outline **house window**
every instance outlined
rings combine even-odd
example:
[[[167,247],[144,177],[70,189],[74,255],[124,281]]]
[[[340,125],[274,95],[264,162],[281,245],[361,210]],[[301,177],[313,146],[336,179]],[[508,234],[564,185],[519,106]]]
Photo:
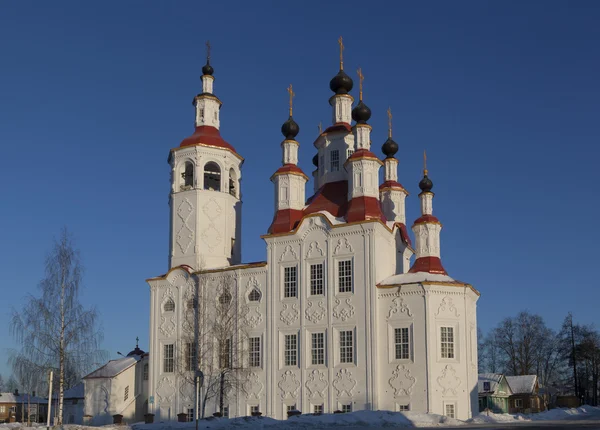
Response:
[[[310,295],[324,295],[324,283],[323,264],[321,263],[319,264],[314,264],[310,265]]]
[[[296,405],[294,404],[292,405],[287,405],[286,409],[288,413],[289,412],[295,410],[296,410]]]
[[[409,404],[398,404],[398,408],[397,406],[398,411],[402,412],[405,411],[409,411],[410,409],[410,408]]]
[[[252,405],[251,407],[250,405],[250,410],[251,414],[256,414],[260,412],[260,407],[257,405]]]
[[[219,368],[224,369],[231,368],[231,356],[232,344],[231,339],[219,340]]]
[[[483,391],[488,392],[491,390],[490,383],[491,382],[483,382]]]
[[[311,333],[311,347],[312,365],[323,365],[324,363],[325,352],[324,339],[324,333]]]
[[[167,312],[173,312],[175,309],[175,304],[173,300],[171,299],[169,299],[164,305],[164,311]]]
[[[126,401],[128,399],[129,395],[129,386],[126,386],[124,390],[124,401]]]
[[[297,269],[296,265],[291,267],[284,267],[284,297],[287,298],[297,297]]]
[[[253,288],[248,297],[249,301],[253,302],[257,302],[260,301],[261,295],[258,289],[257,288]]]
[[[222,416],[225,418],[229,418],[229,406],[225,406],[223,407]]]
[[[342,260],[338,262],[338,290],[340,293],[351,292],[352,290],[352,260]]]
[[[353,333],[352,329],[347,331],[339,331],[340,341],[340,363],[351,363],[354,361],[353,352]]]
[[[187,421],[190,422],[194,421],[194,409],[192,408],[188,408],[187,411]]]
[[[402,328],[395,328],[395,359],[410,359],[410,350],[409,327],[404,327]]]
[[[261,367],[261,346],[260,337],[249,337],[249,365],[252,367]]]
[[[185,356],[185,368],[187,371],[191,371],[196,369],[196,349],[194,343],[190,342],[186,343]]]
[[[331,172],[335,172],[339,170],[339,151],[337,150],[332,150],[330,153],[330,168]]]
[[[204,167],[204,189],[207,190],[220,191],[221,187],[221,172],[220,168],[217,164],[213,162],[208,162]]]
[[[163,373],[170,373],[174,372],[174,344],[168,344],[164,345],[163,354]]]
[[[518,408],[523,408],[523,399],[515,399],[515,407]]]
[[[148,380],[149,378],[149,365],[147,362],[143,367],[143,380]]]
[[[351,158],[350,157],[354,152],[354,150],[352,149],[347,149],[347,158]]]
[[[455,410],[455,404],[453,403],[447,403],[445,406],[445,416],[449,417],[450,418],[455,418],[456,411]]]
[[[6,409],[4,405],[0,405],[0,413],[6,413]]]
[[[447,358],[451,359],[455,358],[454,349],[454,327],[441,327],[441,358]]]
[[[323,414],[324,410],[324,405],[322,404],[318,404],[313,406],[313,413],[316,414]]]
[[[285,346],[284,353],[284,360],[285,366],[297,366],[297,334],[291,334],[289,335],[285,335],[285,339],[284,346]]]
[[[350,403],[345,403],[347,404],[342,404],[342,411],[343,413],[347,413],[352,412],[352,404]]]

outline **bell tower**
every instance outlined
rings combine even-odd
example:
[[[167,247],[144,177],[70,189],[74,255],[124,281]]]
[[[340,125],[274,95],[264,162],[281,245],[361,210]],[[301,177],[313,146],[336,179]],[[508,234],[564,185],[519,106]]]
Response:
[[[187,264],[195,270],[202,270],[227,266],[240,263],[241,257],[241,198],[240,187],[242,158],[234,148],[220,136],[220,110],[222,103],[213,93],[214,70],[210,63],[210,45],[207,41],[207,61],[202,70],[202,92],[194,97],[193,104],[195,108],[195,133],[183,140],[179,146],[171,150],[168,160],[171,168],[170,219],[169,268]]]

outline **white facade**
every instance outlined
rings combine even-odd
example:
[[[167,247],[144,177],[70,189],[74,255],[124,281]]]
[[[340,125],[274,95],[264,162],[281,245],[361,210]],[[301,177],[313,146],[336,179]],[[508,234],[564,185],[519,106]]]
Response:
[[[193,370],[182,369],[177,359],[213,316],[224,294],[219,286],[226,285],[239,316],[234,337],[248,339],[237,346],[232,342],[232,360],[239,368],[243,383],[226,393],[225,406],[230,417],[247,415],[256,410],[275,418],[285,418],[288,409],[298,409],[304,413],[364,410],[407,410],[436,413],[467,420],[477,408],[477,371],[476,304],[479,294],[471,285],[453,280],[441,267],[439,234],[442,226],[432,215],[432,194],[429,188],[420,194],[423,216],[413,226],[417,249],[412,248],[405,224],[405,191],[396,181],[397,160],[389,156],[385,163],[385,184],[379,187],[377,171],[383,163],[370,152],[370,126],[350,127],[352,96],[338,94],[331,99],[335,124],[314,141],[318,151],[318,167],[314,175],[317,193],[307,201],[304,192],[305,174],[296,166],[299,143],[288,136],[281,145],[284,165],[273,176],[276,216],[266,236],[266,262],[242,265],[240,255],[241,204],[239,187],[242,159],[231,147],[200,140],[192,146],[182,146],[171,151],[171,256],[168,274],[149,279],[151,300],[150,321],[150,361],[148,396],[155,398],[149,409],[159,422],[194,408]],[[203,182],[205,166],[209,162],[220,166],[220,189],[208,189]],[[220,410],[217,397],[207,402],[206,416]],[[190,324],[187,314],[196,308],[199,321]],[[194,175],[186,185],[186,162]],[[210,372],[207,358],[199,367],[206,373]],[[321,198],[331,186],[335,198]],[[235,189],[230,194],[230,177],[234,177]],[[363,151],[351,160],[352,151]]]

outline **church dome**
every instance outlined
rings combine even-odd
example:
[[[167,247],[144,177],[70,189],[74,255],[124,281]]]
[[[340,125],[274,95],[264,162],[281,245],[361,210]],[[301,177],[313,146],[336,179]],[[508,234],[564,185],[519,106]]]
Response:
[[[202,67],[202,71],[203,75],[213,75],[214,71],[213,67],[210,64],[208,60],[207,63]]]
[[[291,115],[286,122],[282,125],[281,130],[282,133],[287,140],[292,140],[296,137],[299,132],[299,126],[293,119]]]
[[[422,192],[430,192],[433,187],[433,183],[432,182],[428,177],[426,172],[423,178],[419,183],[419,188],[420,188]]]
[[[145,354],[146,353],[142,350],[136,345],[135,349],[131,351],[127,354],[127,357],[136,356],[141,356]]]
[[[388,158],[392,158],[398,151],[398,145],[390,136],[382,146],[382,151],[386,156]]]
[[[360,124],[364,124],[370,119],[371,115],[371,111],[369,107],[361,100],[357,105],[352,111],[352,116],[353,120]]]
[[[348,94],[352,90],[353,86],[353,80],[342,70],[340,70],[337,75],[332,78],[330,82],[330,89],[336,94]]]

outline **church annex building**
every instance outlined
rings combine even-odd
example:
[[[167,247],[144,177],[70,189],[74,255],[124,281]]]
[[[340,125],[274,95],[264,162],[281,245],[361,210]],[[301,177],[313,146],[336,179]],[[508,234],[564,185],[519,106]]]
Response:
[[[245,264],[241,255],[241,182],[243,158],[220,134],[221,102],[214,92],[214,71],[209,58],[202,70],[202,92],[195,97],[195,132],[170,151],[169,164],[171,168],[169,266],[166,274],[148,279],[151,297],[148,384],[148,412],[155,414],[155,421],[174,420],[181,413],[193,414],[195,405],[194,373],[199,368],[204,374],[205,416],[219,411],[230,418],[258,412],[277,419],[286,419],[289,409],[309,413],[331,413],[335,411],[378,410],[430,412],[466,420],[477,412],[478,392],[476,303],[480,295],[472,286],[449,277],[440,258],[440,222],[433,214],[433,184],[426,169],[419,184],[421,216],[411,223],[414,244],[409,236],[404,204],[408,193],[398,181],[396,155],[398,148],[391,134],[383,146],[383,161],[370,150],[370,110],[362,99],[362,75],[358,104],[350,93],[355,83],[345,72],[340,54],[340,69],[330,82],[332,123],[316,137],[312,191],[306,192],[307,174],[297,165],[299,145],[295,138],[300,128],[293,119],[290,88],[290,118],[282,125],[282,165],[272,175],[275,199],[274,217],[264,236],[267,261]],[[229,311],[236,316],[224,323]],[[385,176],[380,184],[380,168]]]

